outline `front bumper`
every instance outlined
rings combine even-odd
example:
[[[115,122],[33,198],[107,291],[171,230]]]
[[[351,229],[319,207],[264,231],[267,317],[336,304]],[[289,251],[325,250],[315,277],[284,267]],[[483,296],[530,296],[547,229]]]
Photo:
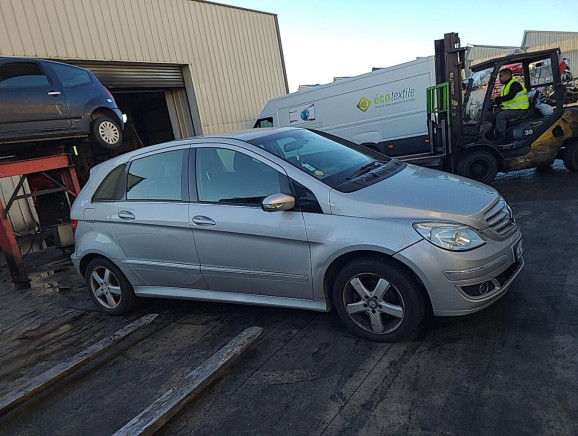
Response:
[[[505,294],[524,266],[524,260],[522,254],[522,235],[517,231],[504,241],[489,240],[484,246],[467,252],[453,252],[441,249],[424,240],[399,252],[395,257],[409,266],[418,276],[424,285],[429,295],[435,316],[454,316],[463,315],[481,310],[495,302]]]

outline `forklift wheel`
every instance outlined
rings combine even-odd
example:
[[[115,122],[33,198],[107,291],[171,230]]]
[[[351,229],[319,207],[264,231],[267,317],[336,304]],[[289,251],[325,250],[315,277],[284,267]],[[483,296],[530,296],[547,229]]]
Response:
[[[497,175],[498,165],[495,157],[489,152],[483,150],[479,150],[468,154],[458,161],[457,166],[457,173],[465,177],[487,184],[491,183]]]
[[[578,142],[573,143],[568,145],[567,144],[564,150],[563,157],[564,164],[567,169],[571,171],[578,171]]]

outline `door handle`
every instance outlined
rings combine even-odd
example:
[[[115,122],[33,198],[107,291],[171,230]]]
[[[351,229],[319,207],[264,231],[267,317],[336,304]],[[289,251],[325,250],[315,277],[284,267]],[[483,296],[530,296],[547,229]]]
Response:
[[[62,93],[58,91],[51,91],[47,93],[49,94],[47,95],[54,96],[60,96]]]
[[[123,219],[124,220],[133,220],[135,219],[135,215],[132,213],[128,211],[120,211],[118,214],[119,218]]]
[[[200,226],[212,226],[216,225],[216,222],[210,218],[205,216],[194,216],[192,220],[193,223]]]

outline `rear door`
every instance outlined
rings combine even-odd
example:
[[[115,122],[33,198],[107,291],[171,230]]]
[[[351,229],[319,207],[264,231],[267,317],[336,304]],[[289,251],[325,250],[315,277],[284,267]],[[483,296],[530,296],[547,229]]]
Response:
[[[0,137],[5,138],[26,136],[31,133],[59,131],[69,128],[71,124],[68,106],[64,95],[58,82],[50,77],[40,62],[28,61],[10,61],[0,62]]]
[[[306,299],[313,299],[310,251],[302,212],[296,210],[275,212],[266,212],[261,209],[260,202],[267,195],[280,192],[291,193],[288,177],[282,168],[247,151],[227,145],[216,145],[196,148],[195,165],[190,169],[197,184],[190,189],[198,201],[191,202],[189,215],[197,247],[203,275],[211,290]]]
[[[206,289],[202,278],[194,240],[189,224],[188,185],[187,172],[189,147],[182,147],[135,158],[129,163],[123,198],[111,204],[109,222],[115,238],[125,258],[121,262],[123,267],[130,269],[150,286]]]
[[[92,111],[97,105],[98,101],[105,98],[104,91],[100,85],[95,83],[89,72],[83,69],[74,66],[51,62],[48,67],[58,79],[66,98],[71,118],[78,120],[86,115],[88,117]]]

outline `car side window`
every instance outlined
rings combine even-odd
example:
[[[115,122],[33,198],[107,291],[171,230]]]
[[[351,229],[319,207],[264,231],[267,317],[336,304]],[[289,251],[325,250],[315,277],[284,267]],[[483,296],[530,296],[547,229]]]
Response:
[[[182,179],[185,150],[178,150],[164,153],[161,153],[135,160],[130,165],[127,179],[126,200],[173,201],[183,201],[183,181]]]
[[[20,87],[41,86],[50,84],[48,78],[44,73],[40,66],[36,63],[26,62],[11,62],[0,65],[0,87]]]
[[[195,169],[198,197],[199,202],[249,205],[258,206],[263,198],[271,194],[289,191],[287,177],[268,165],[246,154],[232,150],[220,148],[198,148],[196,152],[196,162]]]
[[[268,118],[264,118],[257,120],[254,126],[254,128],[261,128],[272,127],[274,126],[273,119],[272,117],[266,117]]]
[[[92,80],[88,72],[82,69],[75,67],[67,65],[53,63],[55,64],[50,64],[52,69],[58,78],[61,84],[65,88],[86,85],[92,83]]]
[[[93,195],[92,200],[93,202],[106,201],[113,201],[118,199],[118,189],[120,185],[122,178],[124,174],[126,165],[123,164],[113,169],[104,179]]]

